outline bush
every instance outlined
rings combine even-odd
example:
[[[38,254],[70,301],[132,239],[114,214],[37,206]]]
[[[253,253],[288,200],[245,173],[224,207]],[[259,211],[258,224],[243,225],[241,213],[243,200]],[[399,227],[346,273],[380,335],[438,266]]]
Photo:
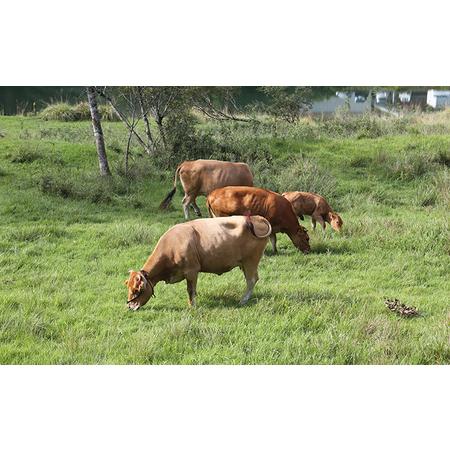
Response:
[[[91,120],[91,117],[89,105],[87,102],[81,102],[72,106],[71,107],[74,115],[74,119],[72,119],[76,121]],[[103,119],[100,108],[100,105],[99,107],[99,112],[102,119]]]
[[[48,105],[40,114],[40,117],[44,120],[54,120],[70,122],[71,121],[81,121],[90,120],[91,118],[89,106],[87,102],[80,102],[77,104],[73,105],[63,102]],[[115,121],[119,120],[117,116],[110,105],[99,105],[99,112],[102,120],[107,121]]]
[[[11,156],[10,161],[13,163],[31,163],[35,161],[44,157],[43,153],[35,149],[30,148],[26,146],[22,146],[17,149]]]
[[[127,189],[126,184],[119,180],[108,177],[101,177],[95,174],[83,174],[71,173],[70,176],[57,172],[49,172],[38,177],[38,185],[41,192],[56,195],[63,198],[84,199],[96,203],[111,203],[115,195],[122,195],[126,193]]]
[[[276,176],[276,183],[278,192],[293,191],[304,191],[318,193],[328,199],[335,197],[336,183],[335,178],[322,168],[313,160],[301,157],[289,161],[287,166],[281,170]]]
[[[422,176],[428,172],[436,169],[437,165],[434,161],[434,157],[428,153],[410,153],[402,152],[395,156],[384,156],[379,162],[383,170],[388,177],[398,180],[405,181],[411,181],[418,177]]]
[[[119,176],[129,180],[138,180],[146,178],[159,179],[162,181],[166,179],[166,174],[160,170],[156,167],[153,160],[146,155],[142,155],[138,154],[134,159],[129,158],[129,162],[128,173],[125,173],[125,166],[123,160],[116,166],[115,171]],[[173,173],[170,174],[173,176]]]
[[[49,105],[40,113],[40,117],[44,120],[74,121],[77,120],[75,112],[74,107],[66,103],[60,102],[62,103],[56,103]]]

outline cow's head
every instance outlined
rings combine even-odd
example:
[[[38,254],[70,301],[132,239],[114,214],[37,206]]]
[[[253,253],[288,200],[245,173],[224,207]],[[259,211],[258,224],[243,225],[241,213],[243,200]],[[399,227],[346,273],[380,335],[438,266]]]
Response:
[[[333,212],[329,212],[328,215],[329,222],[332,228],[337,231],[340,231],[342,227],[343,223],[343,222],[340,216],[337,214]]]
[[[299,227],[298,231],[294,234],[292,239],[296,247],[304,253],[306,254],[310,252],[309,237],[307,231],[303,226],[299,225]]]
[[[142,270],[140,271],[136,271],[130,270],[129,273],[130,273],[129,278],[125,280],[125,284],[128,288],[128,295],[127,302],[128,308],[135,311],[147,303],[150,297],[154,295],[154,288],[151,282],[148,280],[146,272]]]

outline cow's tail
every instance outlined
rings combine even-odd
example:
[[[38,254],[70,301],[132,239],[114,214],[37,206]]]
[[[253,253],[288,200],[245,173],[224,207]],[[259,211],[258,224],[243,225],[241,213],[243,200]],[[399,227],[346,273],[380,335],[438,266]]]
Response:
[[[212,209],[208,200],[208,199],[207,197],[206,204],[208,211],[209,217],[213,218],[216,217]]]
[[[246,225],[249,231],[256,237],[260,239],[265,238],[267,238],[272,232],[272,228],[268,220],[266,219],[261,217],[266,223],[268,230],[266,234],[262,235],[260,235],[256,234],[255,230],[254,225],[251,219],[251,212],[247,212],[244,214],[246,222]]]
[[[175,174],[173,189],[169,192],[161,203],[159,207],[160,210],[164,210],[167,209],[171,202],[176,192],[177,179],[179,176],[179,172],[182,166],[182,164],[180,164],[177,168]]]

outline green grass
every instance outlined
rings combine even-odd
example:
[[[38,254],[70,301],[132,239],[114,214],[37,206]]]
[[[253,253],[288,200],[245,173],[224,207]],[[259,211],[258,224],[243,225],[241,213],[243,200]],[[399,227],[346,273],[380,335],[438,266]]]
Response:
[[[98,167],[89,122],[63,123],[23,117],[0,117],[0,163],[0,364],[101,364],[120,363],[159,364],[450,364],[449,332],[449,273],[448,170],[445,157],[450,147],[450,135],[406,133],[356,138],[323,137],[261,136],[274,156],[274,169],[287,164],[288,180],[280,170],[273,179],[278,188],[302,174],[288,165],[293,156],[306,158],[333,178],[330,202],[345,220],[343,234],[311,232],[312,253],[306,256],[297,252],[285,236],[280,235],[279,256],[273,256],[268,248],[260,264],[260,278],[253,297],[246,307],[237,306],[246,284],[238,268],[221,276],[199,274],[197,308],[188,309],[185,283],[156,286],[156,297],[136,313],[128,312],[125,305],[126,289],[123,283],[129,268],[139,269],[164,231],[183,220],[179,190],[168,213],[160,213],[156,208],[171,186],[173,173],[158,172],[134,149],[132,167],[141,170],[131,184],[119,176],[125,133],[120,123],[105,123],[104,127],[115,182],[105,187],[94,175]],[[420,309],[421,317],[406,319],[395,316],[383,304],[384,297],[395,297]],[[204,199],[199,203],[205,214]]]

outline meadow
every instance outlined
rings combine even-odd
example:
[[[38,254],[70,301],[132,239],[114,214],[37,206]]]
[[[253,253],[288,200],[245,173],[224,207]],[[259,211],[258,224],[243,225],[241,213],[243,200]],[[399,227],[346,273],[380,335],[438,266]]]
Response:
[[[246,286],[239,268],[221,276],[199,274],[197,307],[188,308],[185,282],[172,285],[158,284],[155,297],[137,313],[127,311],[125,281],[129,269],[140,269],[163,232],[183,219],[180,187],[168,212],[157,211],[160,202],[173,185],[174,161],[156,168],[149,157],[133,147],[130,174],[123,176],[123,151],[126,134],[121,122],[104,122],[107,151],[113,173],[112,181],[97,178],[97,159],[90,122],[63,122],[32,117],[0,117],[0,364],[450,364],[449,327],[450,298],[449,267],[450,116],[446,113],[402,118],[338,117],[328,120],[306,119],[292,126],[267,122],[263,125],[198,123],[210,142],[220,142],[210,154],[206,144],[200,156],[236,159],[243,154],[252,166],[258,185],[278,190],[313,190],[326,196],[344,221],[343,233],[312,231],[309,219],[301,223],[309,229],[312,251],[308,256],[298,252],[285,235],[279,235],[279,255],[273,255],[269,245],[259,267],[260,280],[249,303],[242,308],[237,304]],[[408,319],[395,315],[383,305],[386,298],[396,298],[419,309],[420,316]],[[203,198],[198,203],[206,216]]]

